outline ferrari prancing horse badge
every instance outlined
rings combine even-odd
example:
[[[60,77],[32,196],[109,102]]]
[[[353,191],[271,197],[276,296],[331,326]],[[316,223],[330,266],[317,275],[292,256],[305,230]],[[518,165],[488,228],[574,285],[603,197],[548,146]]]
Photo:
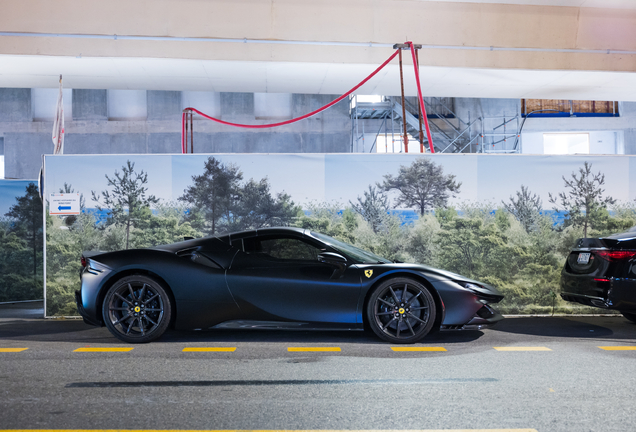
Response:
[[[373,272],[373,270],[365,270],[364,273],[367,278],[370,278],[372,276]]]

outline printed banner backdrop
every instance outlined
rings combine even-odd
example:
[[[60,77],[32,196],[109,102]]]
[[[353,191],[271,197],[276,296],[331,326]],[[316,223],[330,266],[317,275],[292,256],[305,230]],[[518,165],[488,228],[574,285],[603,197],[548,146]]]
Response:
[[[328,234],[390,259],[421,263],[455,272],[496,285],[506,296],[499,309],[506,314],[602,313],[600,309],[579,306],[560,300],[558,283],[567,252],[576,239],[624,231],[636,225],[636,158],[628,156],[586,156],[365,154],[203,154],[194,155],[70,155],[45,157],[46,277],[45,285],[46,317],[77,315],[72,293],[79,288],[80,257],[83,250],[113,250],[148,247],[182,240],[184,236],[196,237],[265,226],[299,226]],[[79,214],[52,215],[48,204],[52,194],[68,194],[79,197]],[[574,198],[594,194],[593,205],[585,213]]]
[[[38,191],[37,182],[32,180],[8,180],[0,179],[0,302],[6,302],[42,299],[43,291],[43,233],[42,203]]]

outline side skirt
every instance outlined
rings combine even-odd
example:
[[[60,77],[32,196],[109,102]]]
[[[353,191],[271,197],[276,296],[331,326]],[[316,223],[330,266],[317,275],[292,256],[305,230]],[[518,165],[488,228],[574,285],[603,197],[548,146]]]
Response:
[[[297,322],[256,321],[248,320],[230,320],[211,327],[211,329],[251,329],[274,330],[296,330],[305,331],[309,330],[324,331],[364,331],[363,327],[359,325],[344,324],[340,326],[332,324]]]

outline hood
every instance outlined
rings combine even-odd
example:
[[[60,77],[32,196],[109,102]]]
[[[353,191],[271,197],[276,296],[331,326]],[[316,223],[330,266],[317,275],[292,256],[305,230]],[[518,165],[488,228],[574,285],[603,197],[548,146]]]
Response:
[[[498,290],[498,289],[489,284],[466,277],[456,273],[424,265],[416,264],[409,264],[408,268],[418,271],[436,275],[444,279],[451,280],[457,282],[467,282],[476,285],[469,288],[462,286],[462,288],[466,289],[489,296],[495,295],[496,296],[503,296]]]

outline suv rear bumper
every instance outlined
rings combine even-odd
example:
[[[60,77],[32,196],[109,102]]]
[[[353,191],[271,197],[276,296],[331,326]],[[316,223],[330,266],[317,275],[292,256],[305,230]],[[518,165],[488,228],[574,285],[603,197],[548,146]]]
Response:
[[[562,299],[569,302],[574,302],[589,306],[602,308],[609,309],[613,309],[612,305],[607,302],[609,301],[604,298],[571,293],[560,293]]]

